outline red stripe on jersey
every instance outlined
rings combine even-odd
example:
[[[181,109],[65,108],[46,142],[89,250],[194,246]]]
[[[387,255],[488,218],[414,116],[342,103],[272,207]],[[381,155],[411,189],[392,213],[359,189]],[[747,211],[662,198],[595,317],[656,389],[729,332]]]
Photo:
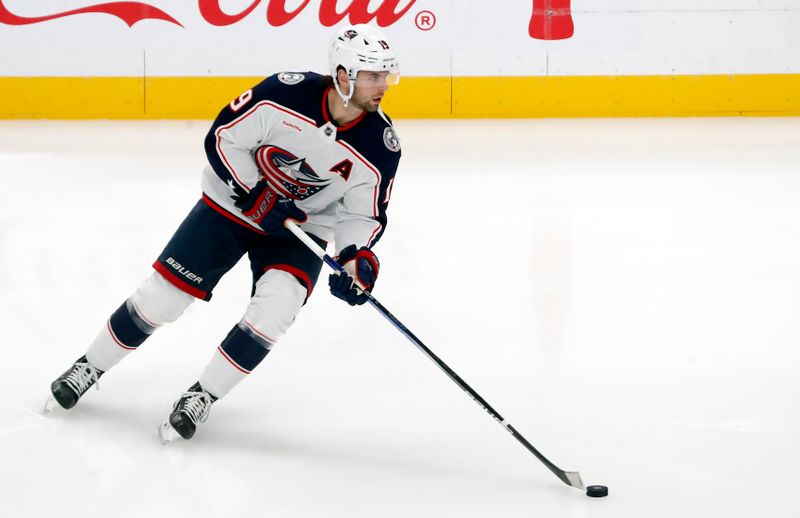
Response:
[[[331,86],[326,89],[322,97],[322,102],[321,109],[324,121],[326,122],[330,122],[330,118],[327,100],[328,100],[328,96],[331,91],[333,87]]]
[[[316,121],[301,114],[283,106],[273,102],[269,101],[261,101],[263,102],[258,104],[266,104],[276,109],[285,113],[293,116],[316,127]]]
[[[161,263],[157,261],[153,264],[153,268],[165,278],[169,282],[181,290],[195,297],[203,300],[207,300],[208,293],[193,286],[192,286],[182,279],[174,274],[172,271]]]
[[[390,200],[391,194],[392,189],[395,178],[391,178],[387,185],[386,194],[384,199],[382,203],[384,204],[388,204]]]
[[[220,134],[221,132],[232,128],[252,115],[263,106],[269,106],[273,108],[295,117],[316,127],[316,122],[284,107],[270,101],[261,101],[254,106],[249,110],[233,121],[224,126],[220,126],[215,132],[215,136],[217,141],[216,146],[217,153],[221,157],[227,168],[239,184],[248,191],[250,190],[244,182],[240,179],[222,151]]]
[[[378,222],[377,221],[378,225],[377,227],[370,236],[367,242],[367,247],[371,247],[374,239],[382,227],[382,225]]]
[[[267,233],[260,230],[248,224],[239,218],[238,218],[223,208],[215,202],[204,193],[202,196],[203,201],[211,208],[220,214],[228,219],[237,223],[253,231],[262,235],[267,235]]]
[[[329,94],[334,90],[334,86],[329,86],[326,90],[323,96],[322,101],[322,111],[323,117],[326,123],[331,121],[332,116],[329,111],[327,102]],[[337,131],[346,131],[353,128],[357,124],[365,117],[367,113],[364,109],[361,114],[354,120],[347,124],[343,126],[337,126]],[[335,94],[338,95],[338,92]]]
[[[261,172],[264,172],[266,169],[266,164],[265,157],[263,156],[266,152],[266,147],[262,146],[256,150],[255,156],[255,160],[258,167]]]

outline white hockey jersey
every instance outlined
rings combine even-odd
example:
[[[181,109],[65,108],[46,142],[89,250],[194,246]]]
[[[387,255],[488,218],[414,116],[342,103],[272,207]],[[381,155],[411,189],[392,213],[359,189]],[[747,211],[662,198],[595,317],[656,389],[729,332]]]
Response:
[[[401,154],[399,140],[390,119],[380,111],[365,114],[347,126],[338,127],[331,118],[326,100],[329,93],[336,96],[330,77],[310,72],[297,73],[285,72],[271,76],[233,101],[221,111],[206,137],[205,147],[210,165],[204,169],[202,185],[205,201],[214,209],[262,234],[261,229],[244,216],[234,203],[239,197],[244,197],[262,176],[266,176],[271,186],[279,193],[294,200],[296,205],[309,217],[302,226],[303,230],[326,241],[335,240],[337,252],[350,244],[372,247],[382,235],[387,223],[386,212],[394,178]]]

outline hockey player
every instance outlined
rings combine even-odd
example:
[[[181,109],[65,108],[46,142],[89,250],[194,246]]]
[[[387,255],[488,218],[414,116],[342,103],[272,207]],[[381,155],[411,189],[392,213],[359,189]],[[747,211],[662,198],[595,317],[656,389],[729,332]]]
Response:
[[[209,300],[217,281],[247,253],[253,276],[251,299],[241,320],[226,335],[196,382],[176,400],[168,418],[160,426],[161,439],[192,438],[198,423],[205,420],[213,403],[224,396],[260,363],[287,330],[310,295],[321,270],[321,261],[283,226],[288,219],[295,222],[323,248],[333,239],[340,262],[349,274],[333,274],[328,278],[331,293],[353,305],[367,301],[360,288],[372,290],[379,274],[379,262],[372,249],[385,230],[387,205],[400,156],[400,143],[390,120],[379,107],[385,93],[399,78],[395,52],[380,31],[364,24],[339,29],[330,42],[329,59],[331,77],[309,72],[285,72],[270,76],[223,108],[206,136],[205,148],[209,163],[202,173],[202,197],[187,216],[154,264],[155,271],[114,311],[84,355],[52,383],[46,412],[58,405],[68,410],[105,373],[138,347],[160,326],[176,320],[195,299]]]

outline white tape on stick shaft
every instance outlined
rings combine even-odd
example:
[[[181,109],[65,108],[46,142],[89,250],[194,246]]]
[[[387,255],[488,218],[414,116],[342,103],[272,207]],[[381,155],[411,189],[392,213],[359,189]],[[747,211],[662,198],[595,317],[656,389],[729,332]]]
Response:
[[[297,224],[290,220],[286,220],[285,225],[288,230],[289,230],[309,248],[313,252],[321,259],[325,259],[326,251],[323,249],[306,234]]]

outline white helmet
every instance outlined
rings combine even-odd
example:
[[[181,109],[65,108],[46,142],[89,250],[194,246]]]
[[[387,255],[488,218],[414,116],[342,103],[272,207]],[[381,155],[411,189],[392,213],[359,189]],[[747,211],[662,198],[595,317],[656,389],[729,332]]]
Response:
[[[353,94],[358,71],[389,72],[387,84],[396,84],[399,80],[399,69],[395,54],[381,31],[364,23],[340,28],[331,40],[329,52],[329,63],[336,90],[343,100],[346,107]],[[337,72],[340,67],[344,68],[348,76],[350,89],[347,96],[341,90],[337,78]]]

